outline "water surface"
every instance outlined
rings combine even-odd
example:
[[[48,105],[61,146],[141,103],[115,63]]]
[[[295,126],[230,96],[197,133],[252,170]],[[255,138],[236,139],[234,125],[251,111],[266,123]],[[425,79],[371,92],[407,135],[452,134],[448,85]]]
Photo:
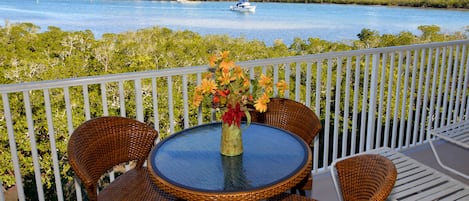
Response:
[[[117,0],[1,0],[0,4],[0,19],[9,23],[24,22],[31,22],[41,27],[42,32],[49,26],[55,26],[67,31],[90,30],[99,38],[103,33],[118,33],[156,26],[167,27],[174,30],[189,30],[197,32],[203,35],[210,34],[226,34],[233,37],[242,37],[261,40],[270,46],[274,40],[279,39],[289,45],[295,37],[303,38],[316,37],[331,41],[344,41],[357,39],[356,35],[364,28],[376,30],[381,34],[396,34],[402,31],[409,31],[415,34],[421,34],[417,28],[420,25],[437,25],[441,27],[443,32],[464,31],[464,27],[469,25],[469,11],[373,6],[322,4],[264,3],[253,2],[257,6],[256,13],[241,13],[228,10],[230,5],[236,2],[201,2],[179,3],[175,1],[139,1]]]

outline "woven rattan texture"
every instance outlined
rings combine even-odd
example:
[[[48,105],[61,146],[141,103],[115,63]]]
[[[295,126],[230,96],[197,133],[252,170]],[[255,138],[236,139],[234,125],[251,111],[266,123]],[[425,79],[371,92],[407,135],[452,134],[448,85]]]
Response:
[[[364,155],[359,155],[337,162],[336,167],[342,193],[343,197],[345,201],[357,201],[361,200],[374,201],[381,201],[386,199],[394,186],[397,176],[397,171],[395,166],[391,160],[383,156],[375,154],[366,154]]]
[[[261,189],[255,189],[250,191],[234,192],[224,192],[220,193],[216,192],[204,192],[186,189],[172,184],[159,177],[152,171],[149,172],[153,175],[152,178],[157,185],[159,187],[170,194],[183,199],[191,201],[210,200],[237,201],[243,200],[244,201],[254,201],[261,200],[278,195],[292,188],[307,176],[311,174],[312,162],[311,151],[312,150],[308,149],[308,158],[305,166],[295,174],[289,178],[285,180],[274,185],[269,186]],[[151,163],[148,163],[150,170],[151,168]]]
[[[251,114],[253,122],[258,122],[267,124],[287,130],[299,136],[309,145],[311,145],[316,135],[318,134],[322,127],[320,120],[313,111],[302,103],[290,99],[280,98],[271,98],[268,104],[267,111],[263,113],[253,112]],[[311,174],[303,180],[296,188],[303,190],[311,190],[312,184],[312,177]]]
[[[143,123],[129,118],[105,116],[107,117],[100,117],[86,121],[73,132],[68,143],[68,152],[69,162],[76,175],[84,186],[86,190],[89,200],[111,200],[115,201],[122,200],[173,200],[174,198],[158,189],[151,179],[147,169],[143,165],[158,135],[157,131]],[[98,194],[96,191],[98,183],[102,175],[115,166],[128,161],[136,161],[135,168],[121,175]]]
[[[308,197],[295,194],[286,193],[282,193],[280,194],[275,196],[268,199],[266,200],[269,201],[316,201],[315,199],[309,198]]]

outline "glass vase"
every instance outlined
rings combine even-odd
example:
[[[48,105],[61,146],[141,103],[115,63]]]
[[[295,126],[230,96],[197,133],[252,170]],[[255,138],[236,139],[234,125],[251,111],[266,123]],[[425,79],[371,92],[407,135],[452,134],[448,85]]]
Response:
[[[228,123],[222,122],[222,133],[221,140],[220,153],[225,156],[237,156],[242,154],[243,153],[242,132],[241,128],[240,128],[235,124],[234,123],[230,125]]]

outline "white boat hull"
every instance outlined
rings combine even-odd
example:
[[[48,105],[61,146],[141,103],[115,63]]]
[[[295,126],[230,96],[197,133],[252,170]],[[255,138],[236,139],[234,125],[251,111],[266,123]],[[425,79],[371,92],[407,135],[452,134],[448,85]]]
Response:
[[[249,2],[245,1],[246,2],[242,2],[235,4],[237,5],[230,6],[230,9],[234,11],[247,12],[255,12],[256,6],[251,5]]]
[[[255,12],[256,6],[242,7],[231,6],[230,9],[234,11],[247,12]]]

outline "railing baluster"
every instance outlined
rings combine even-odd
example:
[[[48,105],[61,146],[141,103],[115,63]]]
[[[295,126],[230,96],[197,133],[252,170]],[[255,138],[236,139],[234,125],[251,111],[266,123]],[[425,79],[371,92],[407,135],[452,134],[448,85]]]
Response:
[[[301,79],[301,63],[297,61],[295,69],[296,70],[295,79],[295,100],[301,102],[300,99],[301,87],[300,89]]]
[[[375,143],[375,147],[382,147],[382,142],[381,144],[382,138],[382,118],[384,106],[384,88],[386,84],[386,74],[387,54],[383,52],[382,57],[382,62],[380,67],[379,65],[379,69],[381,72],[381,76],[380,80],[379,99],[378,103],[382,103],[378,105],[377,122],[376,129],[375,133],[377,134],[376,136]]]
[[[168,99],[169,115],[169,121],[170,129],[169,133],[171,133],[171,134],[175,132],[174,127],[174,110],[173,93],[173,89],[172,76],[167,76],[167,88],[168,86],[167,95]]]
[[[439,58],[440,50],[439,48],[436,48],[436,51],[434,59],[435,59],[434,63],[434,67],[432,77],[431,93],[430,98],[430,107],[429,111],[430,111],[429,115],[428,115],[430,119],[429,120],[427,124],[427,128],[433,128],[434,122],[435,108],[435,102],[436,86],[437,84],[436,83],[438,75]]]
[[[399,51],[398,66],[397,81],[396,81],[395,102],[393,125],[392,133],[391,148],[400,148],[400,144],[398,142],[397,144],[398,136],[398,124],[395,122],[398,122],[399,108],[401,96],[400,93],[401,86],[402,62],[402,51]]]
[[[419,134],[421,137],[421,143],[423,140],[424,135],[425,137],[426,131],[425,127],[427,122],[432,120],[427,116],[428,97],[430,81],[432,64],[432,58],[433,48],[429,48],[428,58],[426,71],[425,76],[424,98],[423,101],[422,117],[421,126]]]
[[[465,65],[462,65],[462,68],[465,69],[465,77],[463,83],[463,93],[462,97],[463,97],[461,104],[462,102],[461,108],[462,108],[460,112],[459,117],[466,120],[467,118],[468,120],[468,115],[464,116],[464,111],[469,112],[469,110],[464,106],[468,106],[467,99],[468,94],[467,91],[469,79],[469,51],[466,51],[466,60]],[[468,45],[466,45],[466,50],[468,49]]]
[[[311,73],[312,64],[311,62],[307,62],[306,67],[306,75],[305,98],[305,105],[311,108],[311,94],[312,86],[311,88],[312,76],[312,71]]]
[[[453,46],[451,46],[450,51],[447,68],[446,87],[444,98],[445,98],[443,104],[445,104],[445,110],[443,114],[444,116],[444,121],[440,126],[446,125],[451,123],[450,114],[447,110],[451,111],[452,110],[451,106],[452,106],[451,102],[452,98],[451,92],[452,88],[450,88],[453,82],[451,81],[455,79],[453,78],[451,78],[454,73],[453,72],[454,67],[453,62],[453,56],[455,49],[454,51]],[[450,99],[448,103],[448,98]]]
[[[199,106],[198,109],[198,114],[197,112],[198,116],[197,118],[198,122],[198,126],[199,125],[203,123],[202,106]],[[200,86],[202,78],[202,77],[201,73],[197,73],[197,86]]]
[[[85,117],[86,119],[84,120],[88,120],[91,119],[90,109],[89,96],[88,89],[88,85],[84,84],[85,85],[82,85],[83,92],[84,106]]]
[[[351,87],[348,87],[351,81],[352,56],[348,56],[346,60],[346,68],[345,89],[344,110],[344,115],[343,119],[344,119],[342,135],[343,139],[342,140],[342,150],[341,157],[345,157],[347,153],[348,143],[349,118],[350,108],[350,95]]]
[[[418,76],[417,72],[418,66],[418,59],[419,51],[414,49],[413,54],[412,76],[409,103],[409,110],[407,127],[406,134],[407,138],[410,140],[409,134],[410,135],[412,135],[412,140],[411,145],[416,145],[418,136],[414,133],[412,132],[413,124],[415,124],[415,122],[413,121],[415,110],[414,111],[414,106],[416,99],[414,95],[415,93],[417,76]]]
[[[109,116],[108,104],[107,100],[107,96],[106,83],[102,83],[100,84],[101,98],[103,112],[103,116]]]
[[[399,131],[399,147],[407,147],[408,143],[410,139],[409,137],[406,137],[406,142],[404,145],[404,138],[405,120],[407,104],[408,83],[410,67],[410,52],[409,49],[406,53],[405,74],[404,72],[404,85],[402,99],[401,114],[400,118]],[[410,110],[412,108],[409,108],[409,112]]]
[[[442,56],[442,60],[440,66],[440,72],[438,89],[437,98],[437,111],[435,118],[435,123],[433,126],[434,128],[439,127],[440,123],[442,120],[440,119],[442,107],[442,103],[441,103],[443,95],[443,87],[445,71],[446,59],[446,52],[447,48],[445,47],[443,47]]]
[[[67,126],[69,135],[71,135],[73,133],[74,129],[73,125],[72,112],[72,108],[70,98],[69,88],[67,87],[63,87],[65,103],[66,110],[67,122]],[[77,179],[75,177],[74,180],[74,184],[77,200],[78,201],[82,201],[83,199],[82,194],[81,187]]]
[[[366,150],[368,150],[373,149],[374,145],[374,135],[371,135],[372,132],[373,134],[375,129],[376,113],[375,115],[376,108],[377,92],[378,80],[379,54],[373,54],[372,61],[371,71],[370,86],[370,96],[368,116],[367,135],[366,146]]]
[[[284,72],[285,70],[285,75],[284,79],[288,86],[290,85],[290,79],[291,71],[290,67],[291,63],[285,63],[285,67]],[[290,90],[286,90],[288,91],[285,91],[285,98],[289,98],[289,96]]]
[[[316,63],[316,91],[315,98],[316,96],[315,105],[315,112],[318,116],[319,118],[321,115],[321,107],[320,103],[321,99],[321,94],[322,94],[321,90],[322,84],[321,86],[322,70],[322,60],[318,60],[320,61],[315,61]],[[319,167],[318,168],[319,163],[319,136],[317,136],[314,141],[314,158],[317,158],[318,160],[313,160],[313,169],[317,171]],[[327,166],[324,162],[322,167],[327,167]],[[324,130],[326,126],[324,123],[323,130]]]
[[[120,112],[120,116],[124,117],[128,116],[126,114],[125,97],[125,94],[124,85],[123,81],[119,81],[118,84],[119,100]]]
[[[366,117],[368,104],[369,80],[369,59],[370,55],[368,54],[366,55],[365,56],[364,74],[363,83],[364,81],[363,90],[362,103],[361,120],[361,124],[360,128],[367,128],[366,123],[367,119]],[[359,152],[363,152],[365,149],[365,143],[366,129],[360,129],[359,146]]]
[[[361,72],[360,68],[361,64],[361,55],[357,55],[356,58],[355,69],[354,96],[353,107],[352,126],[352,130],[351,134],[352,136],[351,143],[350,154],[355,154],[356,152],[356,138],[358,131],[357,133],[358,118],[359,98],[360,78]]]
[[[44,89],[43,93],[44,95],[44,103],[46,110],[46,114],[48,129],[48,133],[50,144],[51,150],[57,150],[55,134],[54,128],[52,111],[50,98],[49,91],[48,89]],[[52,154],[51,152],[53,163],[53,170],[54,174],[55,182],[57,197],[59,201],[63,201],[64,200],[60,173],[59,163],[58,159],[57,152],[53,152]]]
[[[24,102],[28,131],[27,133],[29,137],[30,141],[31,151],[34,171],[35,181],[37,190],[37,194],[40,201],[44,201],[44,193],[42,185],[42,181],[41,176],[42,174],[40,170],[41,169],[39,161],[39,157],[37,148],[36,143],[36,136],[34,130],[34,126],[32,110],[31,105],[30,97],[29,93],[32,93],[32,91],[23,91]]]
[[[0,201],[5,201],[5,197],[3,189],[3,182],[1,178],[0,177],[0,182],[2,185],[2,190],[0,192]]]
[[[384,138],[384,146],[389,146],[389,142],[390,122],[391,118],[392,108],[391,109],[392,103],[391,105],[393,95],[392,94],[393,84],[394,78],[393,74],[395,69],[394,68],[395,54],[396,53],[392,52],[390,54],[390,68],[389,73],[390,71],[388,87],[387,92],[388,92],[387,97],[387,102],[386,100],[387,105],[386,106],[386,110]]]
[[[341,112],[340,111],[341,94],[342,72],[342,57],[338,57],[336,63],[337,63],[336,74],[335,96],[334,99],[335,97],[334,104],[335,102],[334,110],[335,108],[334,115],[334,129],[333,138],[334,142],[333,143],[333,147],[332,160],[336,160],[338,155],[338,151],[339,145],[338,140],[339,142],[339,129],[340,125],[339,116]]]
[[[455,117],[451,114],[456,110],[454,110],[456,99],[455,101],[456,93],[457,93],[455,89],[456,88],[457,78],[457,74],[459,58],[460,47],[458,44],[456,47],[454,59],[454,63],[452,67],[453,71],[452,73],[451,86],[450,94],[449,109],[452,112],[449,112],[447,118],[448,120],[447,124],[452,123],[456,120],[452,118]]]
[[[279,69],[278,65],[275,65],[273,68],[273,79],[274,83],[277,83],[279,80]],[[275,86],[274,89],[274,96],[278,96],[278,90]],[[251,79],[253,79],[252,77]]]
[[[325,120],[324,137],[324,150],[329,150],[329,145],[330,145],[329,141],[330,135],[330,128],[331,122],[330,118],[331,114],[330,110],[331,106],[331,97],[332,67],[332,59],[328,59],[327,62],[327,67],[326,94]],[[324,151],[324,155],[323,162],[324,166],[328,166],[329,165],[328,161],[329,155],[329,151]],[[324,61],[319,61],[322,62]]]
[[[4,112],[6,126],[8,134],[8,138],[10,150],[11,158],[13,164],[13,168],[15,179],[17,190],[18,200],[23,201],[25,200],[25,197],[23,185],[23,180],[21,175],[19,158],[18,158],[16,142],[13,123],[11,113],[9,100],[8,95],[7,93],[2,93],[2,97]],[[42,188],[41,186],[41,189],[37,189],[39,192]]]
[[[462,81],[464,80],[463,76],[464,70],[464,62],[466,54],[466,46],[462,46],[461,60],[459,68],[459,73],[458,77],[456,97],[455,104],[455,108],[453,114],[453,118],[455,121],[459,121],[462,120],[458,118],[460,111],[461,99]],[[459,57],[457,60],[459,61]]]
[[[188,128],[189,126],[189,113],[188,90],[188,85],[187,74],[185,74],[184,73],[182,82],[183,94],[183,103],[184,121],[184,128]]]
[[[136,119],[143,122],[144,121],[143,102],[143,97],[142,84],[140,79],[136,79],[134,80],[135,88],[135,99],[136,115]]]

